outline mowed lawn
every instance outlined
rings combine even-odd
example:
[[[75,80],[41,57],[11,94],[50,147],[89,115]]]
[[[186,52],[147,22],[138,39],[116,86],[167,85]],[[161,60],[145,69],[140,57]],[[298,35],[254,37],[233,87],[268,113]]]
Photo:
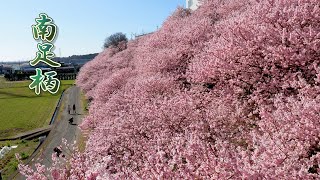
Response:
[[[17,82],[11,81],[7,81],[2,77],[0,77],[0,138],[12,136],[17,134],[23,132],[48,125],[54,112],[56,106],[63,89],[64,90],[71,86],[74,82],[74,80],[62,80],[58,94],[53,95],[47,92],[41,91],[41,95],[36,95],[34,91],[29,89],[29,85],[32,81],[21,81]]]

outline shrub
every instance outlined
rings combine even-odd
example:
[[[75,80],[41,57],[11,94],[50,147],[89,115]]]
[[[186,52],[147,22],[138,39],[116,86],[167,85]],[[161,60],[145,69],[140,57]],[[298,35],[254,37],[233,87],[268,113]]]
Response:
[[[120,32],[113,34],[106,38],[104,44],[104,48],[115,47],[120,48],[118,49],[123,49],[125,45],[125,44],[128,40],[125,34],[124,34]]]

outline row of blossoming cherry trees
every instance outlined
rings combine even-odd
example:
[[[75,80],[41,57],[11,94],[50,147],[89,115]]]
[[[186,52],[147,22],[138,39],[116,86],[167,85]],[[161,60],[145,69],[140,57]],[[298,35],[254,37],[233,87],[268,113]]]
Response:
[[[76,82],[92,101],[81,128],[90,132],[85,152],[74,150],[67,167],[55,158],[54,166],[47,169],[38,163],[36,170],[20,164],[21,171],[29,178],[46,178],[43,172],[50,170],[53,179],[286,179],[320,179],[320,2],[316,0],[207,0],[194,12],[179,7],[164,23],[160,29],[153,33],[128,42],[120,48],[111,47],[105,50],[82,68]]]

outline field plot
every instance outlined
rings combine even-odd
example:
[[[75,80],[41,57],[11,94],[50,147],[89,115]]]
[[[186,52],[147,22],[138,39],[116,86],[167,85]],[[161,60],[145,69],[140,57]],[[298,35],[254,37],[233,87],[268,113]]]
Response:
[[[11,150],[1,159],[0,160],[0,168],[2,171],[2,178],[5,179],[9,179],[10,175],[15,172],[18,168],[18,162],[15,156],[16,153],[20,154],[22,161],[24,162],[31,156],[33,152],[39,144],[39,140],[36,138],[32,140],[24,140],[4,141],[0,141],[0,149],[4,146],[16,146],[18,147]]]
[[[34,91],[29,89],[28,85],[32,82],[30,81],[11,82],[5,81],[4,77],[0,77],[0,138],[12,136],[25,131],[31,130],[35,128],[39,128],[43,126],[48,124],[54,111],[56,105],[61,94],[63,90],[71,86],[74,82],[74,80],[65,80],[61,81],[61,85],[58,93],[54,95],[46,92],[42,92],[39,96],[34,93]]]

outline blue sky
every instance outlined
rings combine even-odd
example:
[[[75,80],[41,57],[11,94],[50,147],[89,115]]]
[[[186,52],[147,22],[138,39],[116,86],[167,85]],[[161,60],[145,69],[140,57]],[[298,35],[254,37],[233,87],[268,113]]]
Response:
[[[0,61],[10,61],[29,60],[34,58],[37,51],[37,42],[33,38],[31,25],[35,24],[35,19],[42,13],[46,13],[53,19],[59,30],[59,34],[54,43],[55,48],[54,53],[59,57],[59,48],[63,57],[67,56],[101,52],[104,40],[108,36],[116,32],[124,32],[130,40],[132,33],[150,32],[156,30],[157,26],[161,27],[164,20],[179,6],[185,7],[185,0],[113,0],[64,0],[48,1],[32,0],[28,1],[14,0],[0,2]]]

